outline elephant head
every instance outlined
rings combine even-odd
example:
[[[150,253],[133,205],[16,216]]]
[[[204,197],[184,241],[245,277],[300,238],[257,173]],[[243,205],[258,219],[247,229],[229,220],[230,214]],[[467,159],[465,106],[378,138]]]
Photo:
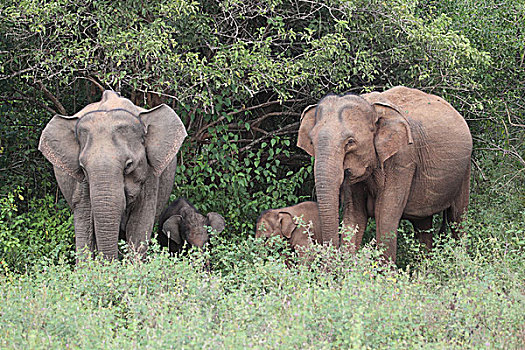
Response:
[[[289,240],[292,236],[292,234],[298,226],[291,213],[277,209],[275,210],[268,210],[262,213],[258,219],[256,225],[256,238],[269,238],[275,236],[279,236]]]
[[[117,243],[121,226],[129,236],[130,229],[122,219],[139,206],[147,206],[150,216],[155,214],[156,188],[145,188],[144,184],[148,181],[154,186],[158,186],[158,178],[173,160],[187,134],[184,125],[174,111],[166,105],[161,105],[150,110],[142,109],[111,91],[105,91],[100,102],[90,104],[72,117],[55,115],[42,132],[39,149],[53,165],[58,178],[56,169],[74,179],[79,183],[87,182],[89,186],[89,202],[97,248],[108,258],[117,257]]]
[[[218,233],[222,232],[225,227],[225,220],[221,215],[215,212],[210,212],[206,215],[201,214],[193,205],[184,198],[180,198],[172,203],[170,205],[161,216],[159,227],[161,229],[159,233],[159,243],[163,246],[167,246],[172,253],[179,251],[185,241],[193,246],[201,248],[209,241],[209,235],[207,227],[210,227]]]
[[[314,172],[321,227],[321,235],[323,242],[331,242],[336,246],[341,245],[338,233],[339,223],[339,200],[340,188],[344,179],[352,184],[370,180],[373,173],[377,168],[382,168],[385,162],[403,147],[412,142],[411,131],[407,121],[396,106],[376,93],[360,96],[352,95],[327,95],[317,105],[306,108],[302,116],[297,145],[315,158]]]
[[[303,202],[293,206],[277,209],[272,209],[264,211],[259,217],[256,222],[256,238],[269,238],[275,236],[280,236],[289,242],[292,248],[296,248],[296,246],[308,246],[311,240],[317,241],[319,233],[319,220],[317,202]],[[297,218],[301,218],[304,226],[300,225]]]

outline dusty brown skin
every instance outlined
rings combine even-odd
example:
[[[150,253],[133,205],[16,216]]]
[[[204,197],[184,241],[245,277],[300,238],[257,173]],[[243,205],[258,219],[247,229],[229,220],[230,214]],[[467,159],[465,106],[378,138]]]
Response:
[[[145,244],[151,237],[154,222],[168,199],[172,188],[176,165],[176,154],[187,134],[184,125],[174,111],[164,104],[150,110],[143,109],[110,91],[105,91],[100,102],[90,104],[73,116],[54,116],[42,132],[39,149],[53,165],[56,179],[65,198],[73,210],[77,252],[87,247],[90,251],[99,250],[107,258],[116,258],[119,234],[142,253],[148,248]]]
[[[320,241],[320,224],[317,203],[309,201],[303,202],[293,206],[277,209],[271,209],[262,213],[257,220],[256,227],[256,238],[267,238],[275,236],[279,236],[288,241],[292,249],[297,251],[300,256],[302,250],[296,248],[303,247],[308,247],[312,241],[316,242]],[[301,217],[304,224],[308,226],[311,222],[310,229],[311,238],[308,235],[307,227],[300,227],[296,219]]]
[[[359,230],[351,239],[351,248],[360,246],[368,218],[375,217],[377,226],[376,236],[378,244],[385,245],[387,258],[396,261],[397,230],[400,219],[409,219],[415,227],[419,238],[431,250],[433,234],[420,231],[432,228],[432,215],[446,210],[448,221],[459,222],[468,205],[472,140],[467,124],[455,109],[440,97],[404,87],[396,87],[382,93],[375,92],[359,96],[351,95],[340,96],[328,95],[315,106],[304,110],[299,132],[297,145],[315,157],[315,180],[321,223],[322,241],[339,246],[341,241],[338,232],[340,190],[344,201],[343,219],[345,224]]]
[[[176,253],[181,251],[186,241],[189,245],[201,248],[205,246],[209,239],[208,230],[206,226],[210,227],[218,233],[222,232],[225,227],[225,220],[221,215],[215,212],[209,212],[206,216],[202,214],[185,198],[179,198],[170,204],[170,206],[160,215],[158,234],[157,238],[161,246],[168,247],[169,253]]]

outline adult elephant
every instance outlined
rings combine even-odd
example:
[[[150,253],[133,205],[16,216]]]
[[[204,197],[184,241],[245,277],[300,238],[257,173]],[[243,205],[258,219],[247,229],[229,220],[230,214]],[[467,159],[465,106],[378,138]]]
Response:
[[[395,87],[382,93],[375,92],[359,96],[353,95],[327,95],[317,105],[308,107],[303,113],[300,126],[297,145],[315,157],[315,182],[321,222],[321,233],[323,241],[339,246],[341,239],[338,234],[340,190],[342,191],[344,204],[343,217],[344,224],[358,229],[350,241],[355,248],[359,247],[369,217],[376,217],[376,241],[386,247],[385,256],[395,262],[397,243],[396,233],[401,218],[409,219],[414,225],[419,238],[430,250],[432,246],[432,234],[424,231],[432,228],[432,215],[445,211],[449,221],[458,222],[466,210],[469,198],[470,168],[472,141],[468,126],[460,114],[448,103],[439,97],[406,87]]]
[[[56,179],[63,194],[74,213],[75,238],[77,252],[87,246],[91,252],[96,249],[109,259],[117,257],[119,234],[142,254],[147,248],[146,242],[150,239],[154,223],[168,199],[172,189],[176,165],[176,154],[187,134],[183,124],[175,112],[165,104],[149,110],[141,108],[111,91],[105,91],[100,102],[90,104],[73,116],[55,115],[42,132],[39,149],[53,165]]]

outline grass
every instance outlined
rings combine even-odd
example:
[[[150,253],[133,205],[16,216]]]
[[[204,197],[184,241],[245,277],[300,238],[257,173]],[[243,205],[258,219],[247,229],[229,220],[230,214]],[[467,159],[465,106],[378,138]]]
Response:
[[[485,348],[516,349],[525,347],[525,265],[522,245],[487,239],[482,241],[484,253],[480,254],[470,246],[480,237],[486,237],[487,231],[481,235],[468,234],[459,242],[442,241],[431,257],[423,259],[418,266],[399,269],[379,263],[379,252],[368,245],[354,257],[327,247],[313,247],[317,259],[288,269],[283,261],[251,239],[238,243],[230,243],[216,236],[214,253],[206,256],[196,252],[180,259],[173,259],[157,251],[150,254],[146,262],[138,262],[129,255],[123,260],[110,263],[97,260],[75,267],[65,263],[41,264],[25,274],[7,274],[0,277],[0,348],[11,348],[299,348],[312,349],[335,348],[403,349],[412,348],[445,349]],[[205,269],[205,259],[211,260],[213,269]]]

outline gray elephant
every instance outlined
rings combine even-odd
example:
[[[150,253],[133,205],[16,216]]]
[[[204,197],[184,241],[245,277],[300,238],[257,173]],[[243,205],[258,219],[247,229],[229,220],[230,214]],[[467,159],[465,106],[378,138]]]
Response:
[[[445,211],[448,222],[459,222],[467,208],[469,199],[470,163],[472,148],[472,138],[466,122],[454,108],[440,97],[405,87],[396,87],[381,93],[375,92],[359,96],[353,95],[327,95],[317,105],[308,107],[302,114],[297,145],[315,158],[315,182],[320,215],[322,240],[339,246],[341,241],[338,233],[340,188],[343,196],[343,223],[358,230],[351,239],[352,249],[360,246],[368,218],[375,217],[377,227],[376,238],[378,243],[386,247],[385,256],[395,262],[399,221],[403,218],[411,221],[421,242],[431,249],[432,245],[432,233],[422,231],[432,228],[432,215]]]
[[[63,194],[73,211],[77,252],[86,247],[91,251],[98,250],[108,259],[117,257],[119,235],[126,238],[129,244],[142,253],[148,248],[146,244],[150,239],[154,223],[168,199],[172,189],[176,167],[176,155],[187,134],[183,124],[175,112],[164,104],[149,110],[141,108],[111,91],[105,91],[100,102],[90,104],[72,116],[55,115],[42,132],[39,149],[53,165],[56,179]]]
[[[297,251],[300,256],[303,249],[296,248],[310,246],[311,242],[320,242],[320,223],[318,207],[316,202],[308,201],[293,206],[277,209],[270,209],[261,213],[256,222],[256,238],[267,238],[275,236],[280,236],[288,242],[293,251]],[[303,223],[307,226],[299,225],[297,218],[301,218]]]
[[[222,232],[225,227],[225,220],[221,215],[215,212],[210,212],[205,216],[200,213],[186,198],[180,198],[170,204],[170,205],[161,215],[159,222],[157,240],[162,247],[167,247],[170,253],[177,253],[181,251],[186,241],[189,245],[201,248],[208,242],[209,236],[207,227],[210,227],[218,233]]]

